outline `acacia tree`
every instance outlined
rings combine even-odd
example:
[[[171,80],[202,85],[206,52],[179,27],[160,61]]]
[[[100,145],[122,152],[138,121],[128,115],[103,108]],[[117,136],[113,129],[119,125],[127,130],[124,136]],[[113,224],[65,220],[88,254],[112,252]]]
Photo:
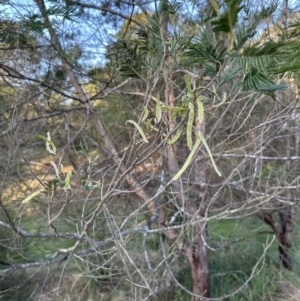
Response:
[[[2,64],[3,75],[38,83],[52,93],[49,98],[62,106],[67,98],[67,106],[54,110],[50,100],[48,117],[76,110],[82,110],[82,125],[74,131],[69,125],[70,114],[62,123],[65,130],[58,131],[57,135],[41,133],[39,137],[55,159],[47,160],[51,166],[41,176],[34,172],[24,153],[22,157],[35,180],[36,188],[22,202],[41,212],[51,229],[33,233],[15,224],[14,220],[22,220],[18,212],[13,219],[6,209],[7,220],[0,224],[21,237],[59,237],[73,240],[67,247],[57,247],[47,259],[19,264],[2,261],[7,267],[2,274],[18,269],[66,262],[78,258],[84,265],[87,261],[90,268],[85,273],[91,277],[102,273],[109,262],[106,252],[112,252],[115,268],[122,271],[122,276],[141,289],[131,288],[141,298],[154,295],[164,287],[159,279],[172,279],[175,284],[191,294],[198,301],[210,297],[208,278],[208,221],[235,215],[259,213],[273,229],[283,247],[290,230],[280,232],[265,207],[286,201],[283,192],[296,185],[284,177],[284,188],[270,182],[271,172],[264,160],[263,151],[269,152],[272,160],[276,160],[274,149],[286,120],[292,116],[289,105],[282,107],[275,94],[276,90],[284,90],[288,86],[276,84],[271,78],[295,69],[297,43],[287,41],[255,41],[255,31],[262,22],[276,10],[275,6],[252,14],[237,1],[232,1],[220,7],[213,1],[201,11],[206,17],[193,24],[179,20],[180,6],[162,1],[155,11],[150,13],[142,2],[137,4],[147,17],[144,24],[134,18],[134,5],[129,16],[116,11],[110,6],[68,2],[67,7],[46,8],[44,1],[36,0],[37,14],[31,17],[31,29],[40,30],[40,38],[49,43],[47,62],[55,64],[54,71],[50,67],[44,79],[28,77],[6,64]],[[99,79],[100,85],[90,92],[86,80],[84,70],[74,58],[74,50],[82,51],[81,47],[64,48],[66,32],[58,28],[50,16],[82,18],[87,14],[93,19],[98,11],[120,16],[128,20],[123,39],[117,41],[111,49],[111,61],[115,67],[109,80]],[[114,138],[101,117],[101,111],[106,109],[103,99],[108,99],[112,93],[119,93],[125,97],[136,97],[134,111],[126,127],[131,137],[126,147],[115,144]],[[86,164],[72,162],[77,174],[63,168],[64,158],[69,156],[71,144],[76,148],[76,139],[84,132],[91,134],[90,126],[97,130],[81,147],[87,157]],[[184,255],[191,269],[192,291],[185,287],[175,279],[177,252]],[[95,166],[97,160],[89,154],[89,146],[92,142],[109,157],[100,173]],[[131,255],[133,238],[138,232],[144,235],[139,240],[143,256],[140,267],[136,262],[137,254]],[[154,252],[149,247],[149,236],[159,233],[155,240],[158,245]],[[56,152],[58,135],[65,136],[60,154]],[[247,13],[250,20],[245,24],[238,23],[238,16]],[[290,226],[290,218],[282,213],[282,225]],[[261,107],[264,113],[256,119],[250,115]],[[128,208],[133,194],[137,196],[133,208]],[[289,267],[286,255],[282,252],[284,266]],[[116,79],[117,69],[125,80]],[[58,78],[65,85],[58,88]],[[13,127],[14,136],[21,133]],[[126,212],[125,216],[119,216],[122,209]],[[137,85],[133,91],[128,85]],[[64,218],[68,223],[61,227]],[[268,93],[274,100],[266,99]],[[104,276],[113,278],[109,272]],[[41,57],[46,58],[45,53],[40,53]],[[35,199],[39,205],[32,205]],[[91,253],[96,255],[89,260]],[[94,13],[88,14],[90,8]],[[120,195],[123,199],[116,201]]]
[[[213,85],[220,86],[234,79],[240,81],[227,93],[239,104],[240,87],[243,91],[256,90],[269,94],[275,99],[274,91],[286,89],[286,85],[275,85],[268,76],[290,70],[285,66],[274,71],[274,62],[284,58],[295,45],[286,41],[269,41],[251,45],[247,40],[253,36],[259,22],[272,12],[272,8],[264,9],[258,14],[251,16],[251,21],[246,26],[234,27],[236,21],[241,8],[238,1],[232,1],[218,17],[213,16],[209,23],[202,23],[202,30],[188,44],[185,40],[184,47],[180,48],[178,39],[172,38],[177,32],[167,31],[168,14],[174,12],[174,8],[163,9],[164,3],[161,7],[161,19],[156,15],[157,20],[161,20],[145,30],[133,47],[123,42],[121,46],[125,51],[121,58],[121,72],[129,76],[144,75],[154,88],[160,73],[163,77],[165,93],[163,107],[166,111],[170,110],[173,114],[166,112],[166,137],[170,137],[174,133],[174,140],[168,141],[172,146],[167,147],[167,172],[172,182],[173,193],[180,201],[185,214],[199,220],[194,227],[194,235],[183,251],[188,258],[191,266],[193,282],[193,292],[204,297],[209,297],[207,278],[208,271],[206,222],[212,205],[228,188],[248,192],[250,187],[251,194],[247,193],[242,207],[233,204],[233,212],[254,209],[262,214],[264,220],[271,226],[279,241],[280,245],[279,249],[282,263],[285,268],[291,268],[285,248],[290,246],[291,220],[291,206],[286,207],[287,213],[281,213],[281,229],[269,218],[269,214],[262,210],[264,201],[257,200],[257,195],[253,189],[256,177],[261,175],[255,162],[255,169],[248,169],[253,175],[243,175],[238,186],[232,179],[236,177],[235,172],[239,172],[248,165],[247,160],[242,161],[237,169],[230,170],[221,186],[210,198],[206,196],[209,190],[207,159],[203,159],[203,153],[207,152],[210,157],[211,153],[204,137],[206,131],[205,110],[214,115],[218,114],[220,106],[226,107],[225,113],[235,101],[226,102],[227,98],[224,91],[223,100],[216,104],[217,99],[221,99]],[[181,135],[182,128],[178,125],[186,118],[186,142],[191,151],[186,154],[186,160],[181,168],[178,160],[185,153],[173,144]],[[235,126],[239,124],[238,129],[243,129],[249,117],[245,116],[245,120],[240,125],[237,119],[229,126],[231,130],[219,151],[224,152],[233,141],[240,141],[239,136],[235,136]],[[252,103],[255,96],[259,99],[264,98],[249,94],[239,116],[248,115],[258,105],[257,100]],[[180,73],[186,73],[185,79],[187,91],[186,97],[176,103],[176,95],[181,96],[183,91],[176,84],[176,79]],[[275,139],[272,135],[269,142],[262,144],[259,150],[261,152]],[[178,124],[174,116],[177,110],[181,110],[182,117]],[[149,78],[149,68],[145,74],[146,66],[152,67],[154,79]],[[208,136],[213,138],[217,126],[213,126]],[[156,120],[161,121],[160,109],[156,108]],[[266,142],[264,130],[258,135],[262,141]],[[212,157],[211,162],[216,173],[220,174]],[[189,178],[184,178],[183,172],[189,170]],[[159,69],[161,61],[166,62],[166,67]],[[271,197],[277,199],[280,193],[276,188],[276,194]],[[191,192],[194,197],[188,197],[183,191]],[[208,91],[215,94],[213,103]],[[221,38],[223,33],[228,33],[228,39]],[[156,106],[161,102],[160,98],[155,98]],[[218,4],[214,3],[215,11],[219,12]],[[192,65],[196,71],[184,68]],[[216,121],[221,123],[225,114]],[[274,123],[271,116],[267,123]],[[265,191],[265,187],[261,185],[259,190]],[[255,129],[264,125],[255,124]],[[203,75],[207,81],[203,86]],[[147,61],[145,67],[140,61]],[[191,141],[194,133],[195,144]],[[218,150],[219,146],[217,142],[214,147]],[[192,167],[190,171],[187,167],[190,163]],[[180,176],[184,182],[177,181]],[[171,132],[178,127],[177,133]],[[290,46],[282,51],[281,46],[285,47]],[[196,110],[198,116],[193,119]],[[193,89],[189,78],[193,81]],[[172,36],[165,37],[166,33]],[[246,109],[249,102],[250,108]],[[232,204],[227,205],[230,209]],[[240,147],[245,147],[244,143]],[[195,156],[196,148],[198,152]],[[200,142],[203,146],[199,147]]]

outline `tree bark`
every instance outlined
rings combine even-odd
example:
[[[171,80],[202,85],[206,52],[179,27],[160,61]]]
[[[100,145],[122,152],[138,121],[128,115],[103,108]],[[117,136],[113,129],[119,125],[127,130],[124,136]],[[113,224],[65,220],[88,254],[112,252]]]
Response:
[[[291,236],[293,228],[292,220],[293,216],[294,206],[289,206],[279,211],[280,225],[275,221],[270,213],[264,212],[262,214],[262,218],[273,230],[278,240],[279,244],[279,260],[281,265],[288,270],[292,270],[292,262],[289,253],[290,248],[292,247]]]
[[[292,270],[292,263],[291,258],[289,254],[289,249],[292,247],[291,236],[293,228],[292,220],[293,212],[293,206],[289,206],[284,210],[279,212],[280,221],[281,225],[279,236],[279,240],[280,244],[279,247],[280,261],[283,267],[289,270]]]

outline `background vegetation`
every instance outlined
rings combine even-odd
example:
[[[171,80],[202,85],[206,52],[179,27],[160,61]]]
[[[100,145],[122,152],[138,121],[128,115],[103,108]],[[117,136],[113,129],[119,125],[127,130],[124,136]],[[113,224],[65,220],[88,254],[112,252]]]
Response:
[[[299,6],[297,1],[185,1],[4,1],[0,13],[0,268],[1,281],[0,298],[4,300],[195,300],[298,300],[300,267],[299,243],[299,135]]]

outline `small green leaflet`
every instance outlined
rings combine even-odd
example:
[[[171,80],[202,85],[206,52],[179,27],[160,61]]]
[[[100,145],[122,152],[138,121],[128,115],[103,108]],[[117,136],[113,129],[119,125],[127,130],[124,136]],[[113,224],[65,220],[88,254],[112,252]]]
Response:
[[[204,145],[209,155],[213,166],[216,172],[219,176],[222,176],[215,163],[213,159],[213,157],[209,147],[202,133],[200,132],[199,131],[198,137],[200,138]]]
[[[178,128],[175,134],[172,138],[172,139],[167,140],[167,144],[173,144],[179,139],[183,129],[183,127],[179,127],[181,128]]]
[[[291,88],[287,85],[282,84],[278,85],[271,85],[263,87],[262,86],[259,90],[261,91],[274,92],[272,91],[287,90]]]
[[[189,114],[187,128],[187,145],[191,151],[193,145],[192,136],[193,129],[194,113],[194,107],[193,103],[189,102],[189,110],[190,108]]]
[[[125,124],[129,123],[133,124],[137,129],[142,137],[145,143],[149,143],[149,142],[142,129],[136,122],[132,120],[129,120],[125,122],[127,123]]]
[[[22,203],[25,203],[23,204],[27,203],[32,199],[38,195],[42,192],[46,190],[43,189],[41,189],[39,190],[34,192],[23,200]]]
[[[160,121],[162,117],[161,106],[160,101],[160,97],[161,96],[157,95],[156,106],[156,122],[160,122]]]
[[[70,180],[72,175],[72,171],[69,171],[67,174],[66,178],[65,179],[65,185],[64,187],[66,190],[71,189]]]
[[[206,100],[206,97],[203,95],[199,95],[197,98],[197,100],[201,101]]]
[[[54,144],[51,140],[51,137],[50,132],[47,132],[47,138],[41,135],[37,135],[37,138],[44,140],[46,143],[46,148],[48,152],[52,154],[56,154],[56,148]]]

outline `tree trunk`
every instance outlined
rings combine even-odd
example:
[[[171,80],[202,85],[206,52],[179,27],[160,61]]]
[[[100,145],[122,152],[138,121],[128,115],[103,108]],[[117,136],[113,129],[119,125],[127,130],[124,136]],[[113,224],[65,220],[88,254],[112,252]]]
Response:
[[[289,206],[283,211],[279,212],[281,227],[279,235],[279,240],[280,244],[279,247],[280,261],[283,267],[289,270],[292,270],[292,265],[291,258],[289,254],[289,250],[292,246],[291,240],[291,236],[293,227],[292,223],[293,207],[294,206]]]
[[[193,289],[193,293],[199,295],[194,297],[194,301],[200,301],[204,300],[209,297],[208,271],[208,255],[206,242],[207,234],[207,226],[205,222],[201,222],[195,228],[199,229],[199,232],[195,238],[192,247],[192,253],[189,259],[191,267],[192,273]]]
[[[197,195],[197,199],[196,203],[197,209],[197,216],[200,220],[199,223],[194,226],[194,230],[197,234],[192,246],[192,260],[191,264],[192,268],[193,284],[193,292],[201,296],[193,298],[196,301],[201,301],[210,297],[209,289],[208,274],[209,270],[208,263],[208,250],[207,245],[208,231],[208,227],[206,219],[208,207],[208,205],[205,193],[206,193],[206,166],[205,162],[201,156],[203,153],[203,144],[199,149],[194,166],[193,175],[194,173],[195,188]],[[199,133],[205,133],[205,121],[200,121],[196,119],[195,140]]]
[[[293,228],[292,221],[294,207],[293,206],[289,206],[279,211],[280,225],[275,221],[270,213],[264,212],[262,217],[265,222],[272,228],[278,240],[279,244],[279,256],[280,264],[285,268],[292,271],[292,263],[291,258],[289,254],[289,249],[292,247],[291,236]]]

